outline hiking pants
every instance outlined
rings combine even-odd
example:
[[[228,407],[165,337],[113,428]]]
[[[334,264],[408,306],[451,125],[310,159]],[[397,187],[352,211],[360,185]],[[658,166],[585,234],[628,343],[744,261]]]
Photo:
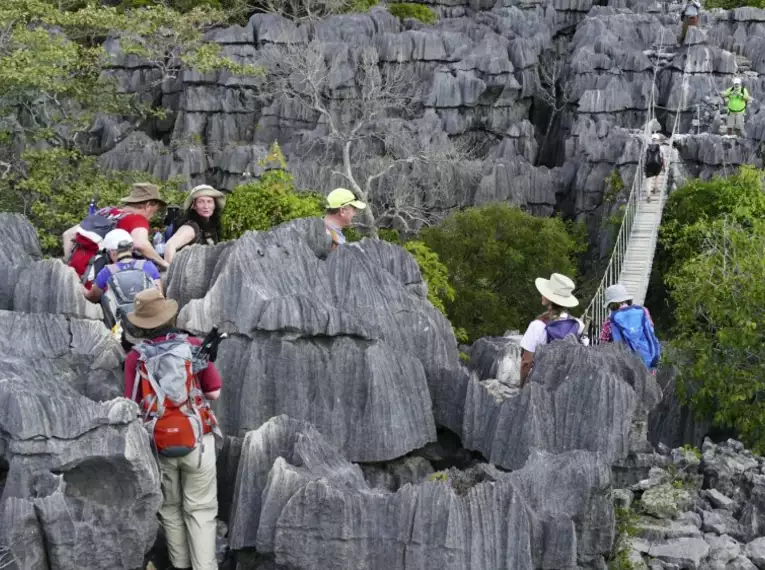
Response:
[[[204,447],[200,467],[199,458],[201,446],[185,457],[173,458],[159,456],[163,502],[159,514],[166,536],[170,560],[175,568],[193,568],[193,570],[217,570],[216,551],[216,517],[218,506],[217,497],[215,440],[212,434],[203,435]]]
[[[743,135],[744,129],[744,119],[745,111],[737,112],[728,111],[726,123],[728,128],[740,131]]]

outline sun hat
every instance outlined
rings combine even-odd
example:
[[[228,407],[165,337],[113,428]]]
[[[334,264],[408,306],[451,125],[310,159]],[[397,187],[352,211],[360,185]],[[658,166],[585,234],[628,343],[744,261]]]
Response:
[[[613,284],[605,290],[605,306],[607,309],[611,303],[620,303],[632,300],[633,296],[629,293],[624,285],[620,284]]]
[[[539,278],[535,280],[536,287],[541,294],[550,301],[555,304],[564,307],[574,307],[578,305],[579,301],[572,293],[575,288],[575,284],[570,278],[558,273],[553,273],[549,279]]]
[[[327,197],[327,208],[332,209],[342,208],[349,205],[359,210],[362,210],[366,208],[366,204],[363,202],[358,200],[354,193],[347,189],[343,188],[336,188],[329,193]]]
[[[126,231],[127,230],[117,228],[107,233],[101,244],[103,249],[108,251],[110,250],[117,251],[131,249],[133,245],[133,240],[131,234]]]
[[[130,204],[147,202],[153,200],[162,203],[165,207],[168,203],[160,197],[160,190],[158,186],[150,183],[136,183],[132,185],[130,194],[121,200],[122,203]]]
[[[220,211],[224,208],[226,201],[226,195],[222,192],[208,185],[198,185],[192,189],[184,201],[183,209],[185,213],[190,210],[196,198],[203,197],[210,197],[215,200],[216,210]]]
[[[139,292],[135,297],[134,306],[134,311],[127,314],[128,321],[137,327],[144,329],[154,329],[170,321],[178,313],[178,305],[175,300],[165,298],[155,287]]]

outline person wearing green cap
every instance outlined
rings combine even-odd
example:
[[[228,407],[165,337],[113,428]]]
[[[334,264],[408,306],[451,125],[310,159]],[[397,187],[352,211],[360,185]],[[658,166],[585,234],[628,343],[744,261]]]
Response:
[[[336,247],[345,243],[345,238],[343,234],[343,230],[351,225],[353,219],[358,212],[366,208],[366,204],[358,199],[352,191],[344,188],[336,188],[327,195],[326,214],[324,220],[327,233],[332,238],[332,244],[331,249],[335,249]]]

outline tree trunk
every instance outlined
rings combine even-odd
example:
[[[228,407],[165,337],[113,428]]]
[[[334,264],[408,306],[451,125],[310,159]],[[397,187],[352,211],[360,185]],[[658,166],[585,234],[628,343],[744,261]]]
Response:
[[[361,223],[356,222],[362,234],[366,237],[373,239],[379,239],[372,206],[370,199],[357,182],[353,174],[350,156],[350,152],[352,141],[346,141],[343,145],[343,151],[342,156],[344,173],[358,199],[366,203],[366,208],[360,212],[357,216]]]

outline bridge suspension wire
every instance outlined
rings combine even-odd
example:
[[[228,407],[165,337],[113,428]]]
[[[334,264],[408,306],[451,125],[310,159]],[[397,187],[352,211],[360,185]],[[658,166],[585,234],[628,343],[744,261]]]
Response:
[[[602,324],[610,315],[605,303],[605,290],[610,286],[619,282],[625,268],[625,260],[632,241],[633,227],[642,204],[641,200],[645,181],[644,172],[645,153],[650,140],[650,131],[655,118],[656,100],[656,87],[658,72],[658,54],[663,52],[665,30],[663,28],[656,60],[654,67],[651,88],[639,159],[627,202],[624,206],[624,214],[607,267],[593,297],[582,316],[590,335],[591,344],[598,344]],[[655,198],[659,201],[658,215],[650,233],[650,238],[642,254],[650,256],[646,269],[648,274],[643,276],[647,284],[650,275],[667,187],[675,137],[679,127],[681,114],[685,108],[691,55],[686,49],[686,58],[682,75],[680,100],[677,107],[669,142],[669,152],[664,154],[664,165],[663,182],[660,186],[660,194]],[[690,34],[686,34],[685,47],[690,48],[689,38]],[[632,247],[643,247],[636,243],[632,243]]]

